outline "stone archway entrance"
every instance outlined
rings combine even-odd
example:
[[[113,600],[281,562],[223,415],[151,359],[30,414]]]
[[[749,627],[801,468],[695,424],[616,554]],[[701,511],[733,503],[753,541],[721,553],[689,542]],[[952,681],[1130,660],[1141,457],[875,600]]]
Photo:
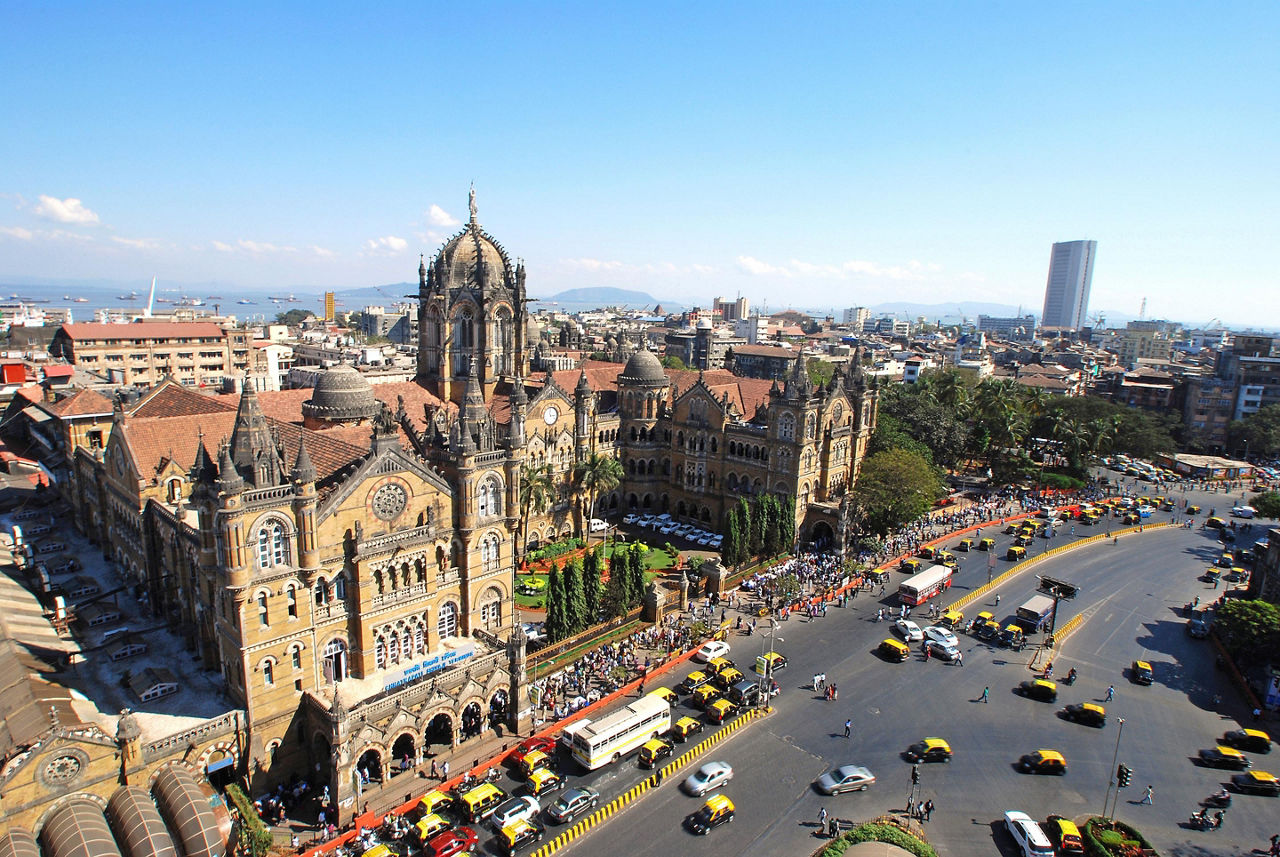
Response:
[[[489,726],[501,737],[503,726],[507,719],[510,703],[507,688],[499,688],[489,700],[488,713]]]
[[[382,754],[375,748],[369,748],[361,754],[357,764],[357,769],[362,781],[381,783],[384,779]]]
[[[810,538],[813,545],[819,549],[830,548],[835,544],[835,536],[832,528],[826,521],[818,521],[813,524],[810,533]]]
[[[233,753],[225,749],[215,749],[208,756],[205,767],[207,777],[210,784],[216,789],[220,790],[236,779],[236,759]]]
[[[392,746],[391,755],[388,766],[392,775],[409,770],[415,764],[417,747],[414,735],[410,733],[405,733],[398,737]]]
[[[454,737],[453,718],[447,713],[441,712],[433,717],[429,722],[423,732],[424,754],[429,752],[433,745],[441,746],[446,749],[452,748]]]
[[[480,734],[483,727],[483,717],[480,704],[476,702],[472,702],[462,709],[461,717],[462,739],[466,739]]]

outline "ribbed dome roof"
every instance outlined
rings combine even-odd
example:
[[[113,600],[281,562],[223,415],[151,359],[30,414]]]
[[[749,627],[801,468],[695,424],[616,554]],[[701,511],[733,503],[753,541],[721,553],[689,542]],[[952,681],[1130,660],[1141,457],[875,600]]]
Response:
[[[437,257],[446,287],[461,287],[478,282],[477,274],[479,269],[484,268],[484,280],[488,286],[509,285],[514,279],[514,269],[504,251],[493,238],[481,229],[478,223],[473,221],[443,246]]]
[[[620,380],[652,383],[656,382],[666,384],[667,378],[659,359],[653,352],[643,348],[633,353],[620,376]]]
[[[334,422],[351,421],[371,418],[378,413],[379,405],[366,378],[355,367],[345,364],[341,364],[330,368],[320,375],[314,389],[312,398],[302,405],[303,415],[308,418]]]

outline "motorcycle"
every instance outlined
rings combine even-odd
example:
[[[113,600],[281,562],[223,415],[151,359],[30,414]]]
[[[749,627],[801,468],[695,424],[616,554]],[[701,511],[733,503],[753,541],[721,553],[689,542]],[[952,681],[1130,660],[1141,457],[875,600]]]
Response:
[[[1210,795],[1205,799],[1204,803],[1208,806],[1218,808],[1231,807],[1232,799],[1230,794],[1224,790]]]
[[[485,782],[492,783],[498,782],[502,776],[502,770],[498,767],[491,767],[486,773],[484,777]]]
[[[1214,819],[1205,815],[1199,813],[1195,813],[1190,816],[1188,820],[1188,824],[1192,829],[1202,831],[1209,831],[1216,830],[1221,825],[1216,824]]]
[[[1077,672],[1073,667],[1068,673],[1064,680],[1064,684],[1068,685],[1072,685],[1075,683],[1077,676]]]

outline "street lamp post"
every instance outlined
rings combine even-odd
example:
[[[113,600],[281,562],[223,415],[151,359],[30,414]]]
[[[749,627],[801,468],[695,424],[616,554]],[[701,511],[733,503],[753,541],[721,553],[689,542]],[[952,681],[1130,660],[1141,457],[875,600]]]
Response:
[[[1118,755],[1121,737],[1123,732],[1124,718],[1117,718],[1118,724],[1117,739],[1113,756],[1113,760],[1110,771],[1106,796],[1104,798],[1104,804],[1102,814],[1104,818],[1108,818],[1107,811],[1107,803],[1110,798],[1112,783],[1112,778],[1116,778]],[[1117,778],[1115,791],[1117,805],[1120,790],[1120,786]],[[1114,815],[1114,806],[1112,812]]]

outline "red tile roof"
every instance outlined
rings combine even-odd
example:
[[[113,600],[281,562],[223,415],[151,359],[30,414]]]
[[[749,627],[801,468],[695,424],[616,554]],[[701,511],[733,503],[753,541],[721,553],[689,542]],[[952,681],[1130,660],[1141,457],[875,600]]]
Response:
[[[163,381],[149,391],[129,412],[133,418],[153,418],[177,416],[191,416],[201,414],[235,410],[238,399],[233,399],[228,403],[224,397],[206,394],[182,386],[171,381]]]
[[[91,389],[80,389],[73,394],[43,407],[48,413],[63,417],[70,417],[92,415],[110,415],[113,411],[113,402],[105,396]]]
[[[200,337],[223,338],[225,333],[219,325],[208,322],[135,322],[127,324],[93,323],[77,323],[63,324],[62,329],[68,337],[74,340],[98,339],[115,340],[158,339]]]
[[[795,350],[779,346],[746,344],[732,347],[734,355],[758,356],[763,357],[778,357],[795,358],[799,356]]]

